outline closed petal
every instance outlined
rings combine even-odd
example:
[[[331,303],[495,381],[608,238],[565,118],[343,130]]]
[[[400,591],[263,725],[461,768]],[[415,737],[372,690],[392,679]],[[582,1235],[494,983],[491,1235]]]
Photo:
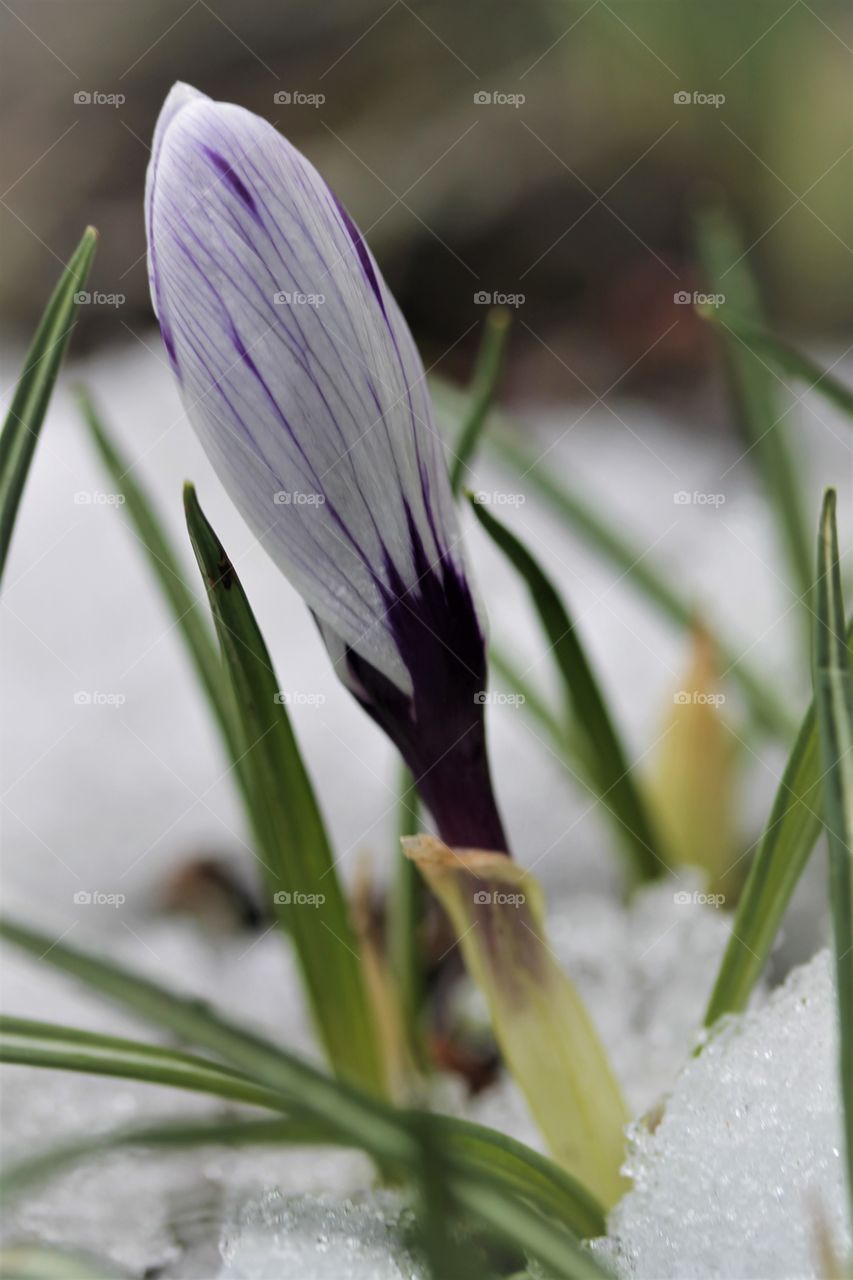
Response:
[[[401,593],[416,607],[424,573],[465,576],[458,530],[422,365],[404,320],[359,231],[313,166],[266,122],[237,106],[216,103],[184,86],[176,86],[164,106],[155,136],[146,196],[152,298],[190,418],[238,509],[328,631],[405,693],[412,693],[413,675],[389,616]],[[447,619],[449,627],[478,626],[474,607],[469,618]]]

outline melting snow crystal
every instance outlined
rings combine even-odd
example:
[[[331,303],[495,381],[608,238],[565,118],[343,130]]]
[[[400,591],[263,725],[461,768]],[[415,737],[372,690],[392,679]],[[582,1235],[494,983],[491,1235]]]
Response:
[[[409,1249],[407,1239],[412,1223],[399,1197],[386,1192],[364,1197],[358,1201],[306,1196],[285,1197],[272,1191],[245,1206],[221,1246],[225,1263],[218,1280],[254,1280],[275,1275],[276,1280],[388,1280],[428,1280],[428,1274]]]
[[[733,1280],[817,1280],[822,1274],[819,1251],[820,1232],[828,1232],[837,1256],[846,1257],[852,1244],[846,1217],[836,1043],[835,994],[828,952],[822,952],[808,965],[796,970],[759,1011],[729,1021],[680,1075],[657,1128],[634,1125],[628,1166],[635,1185],[611,1214],[609,1239],[595,1243],[598,1254],[612,1263],[619,1276],[655,1280],[703,1280],[708,1276]]]

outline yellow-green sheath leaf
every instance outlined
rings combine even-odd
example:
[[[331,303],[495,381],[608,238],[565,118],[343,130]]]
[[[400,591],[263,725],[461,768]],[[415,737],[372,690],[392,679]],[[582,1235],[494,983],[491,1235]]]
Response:
[[[712,640],[700,626],[694,631],[692,660],[679,689],[673,693],[648,790],[671,865],[692,865],[704,870],[709,891],[730,896],[735,884],[734,865],[736,861],[735,806],[736,758],[735,741],[722,716],[716,657]]]
[[[488,1003],[494,1031],[508,1067],[524,1095],[555,1159],[609,1208],[627,1189],[619,1171],[624,1157],[624,1127],[630,1117],[593,1024],[572,983],[558,965],[546,941],[541,891],[535,879],[504,855],[475,850],[452,850],[431,836],[421,835],[404,840],[404,847],[451,918],[468,970]]]

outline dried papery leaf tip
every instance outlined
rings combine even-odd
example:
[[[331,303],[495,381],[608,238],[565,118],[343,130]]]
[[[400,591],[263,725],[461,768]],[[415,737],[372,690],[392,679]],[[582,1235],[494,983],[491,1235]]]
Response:
[[[194,428],[233,500],[255,535],[306,600],[342,680],[399,748],[443,834],[449,841],[507,848],[491,789],[482,724],[486,663],[483,623],[462,555],[458,522],[422,363],[402,315],[352,217],[310,163],[267,122],[238,106],[215,102],[180,83],[168,96],[157,124],[145,188],[150,292],[166,348]]]
[[[478,849],[451,849],[428,834],[403,839],[403,844],[452,920],[468,969],[488,1001],[492,1021],[506,1064],[522,1090],[556,1160],[610,1207],[626,1190],[620,1171],[624,1153],[624,1128],[629,1116],[598,1036],[571,982],[559,966],[546,941],[542,893],[536,879],[506,857]]]

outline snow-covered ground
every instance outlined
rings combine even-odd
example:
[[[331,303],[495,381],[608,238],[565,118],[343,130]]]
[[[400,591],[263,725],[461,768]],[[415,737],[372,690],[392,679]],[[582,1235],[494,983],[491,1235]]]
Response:
[[[136,345],[70,371],[52,406],[24,500],[4,583],[3,742],[3,886],[6,903],[78,943],[94,936],[112,953],[262,1025],[301,1053],[315,1055],[291,960],[278,936],[212,941],[155,913],[164,882],[198,853],[223,853],[253,875],[244,822],[208,714],[166,608],[80,424],[67,385],[84,378],[184,551],[190,582],[197,578],[182,525],[180,486],[189,477],[242,577],[269,644],[298,734],[346,874],[367,854],[380,878],[394,858],[395,764],[386,743],[336,681],[304,606],[242,525],[191,434],[153,334],[147,351]],[[572,786],[522,712],[507,704],[489,706],[496,784],[516,854],[549,888],[552,944],[589,1003],[638,1118],[676,1084],[664,1120],[652,1134],[637,1126],[631,1162],[637,1184],[614,1214],[606,1253],[625,1277],[818,1277],[820,1221],[841,1249],[841,1168],[831,1137],[838,1132],[830,978],[818,959],[769,1004],[728,1029],[683,1073],[729,928],[724,913],[676,899],[673,884],[642,895],[627,909],[618,904],[618,854],[595,806]],[[399,1236],[395,1203],[370,1199],[370,1167],[357,1153],[217,1154],[156,1159],[114,1156],[66,1176],[19,1206],[7,1221],[5,1239],[33,1237],[95,1249],[136,1274],[161,1265],[165,1276],[237,1280],[416,1277]],[[678,569],[681,586],[769,679],[803,699],[807,690],[795,602],[783,579],[772,524],[735,441],[687,435],[641,404],[621,403],[618,422],[606,409],[529,415],[530,429],[552,467],[635,535],[636,551]],[[602,564],[543,512],[529,499],[499,510],[530,543],[567,595],[631,749],[644,768],[688,661],[686,645],[612,569]],[[0,1078],[7,1155],[76,1132],[149,1116],[210,1110],[210,1103],[151,1087],[6,1067]],[[546,690],[556,687],[523,591],[492,546],[471,526],[468,549],[495,633]],[[825,482],[841,487],[842,542],[850,546],[850,429],[812,395],[789,414],[813,516]],[[3,1011],[137,1034],[133,1024],[20,958],[4,955],[0,984]],[[816,858],[786,925],[785,965],[811,956],[825,935],[824,860]],[[540,1145],[515,1088],[505,1081],[472,1104],[447,1084],[436,1102]],[[764,747],[748,768],[741,805],[746,833],[760,830],[782,759]],[[492,493],[526,493],[524,482],[484,464],[473,487]],[[356,1197],[347,1208],[303,1200],[305,1193]],[[723,503],[675,502],[682,493],[725,495]],[[729,688],[725,713],[738,725],[737,691]],[[322,1261],[306,1262],[319,1234],[325,1238]]]
[[[287,1252],[277,1253],[275,1210],[288,1218],[280,1197],[329,1192],[341,1197],[364,1196],[373,1184],[368,1162],[358,1154],[311,1150],[279,1154],[224,1152],[166,1157],[114,1154],[59,1178],[6,1215],[5,1239],[33,1236],[102,1253],[135,1270],[164,1265],[200,1280],[208,1280],[218,1272],[183,1270],[202,1261],[221,1235],[228,1245],[224,1278],[318,1280],[327,1273],[300,1269]],[[558,899],[551,912],[550,939],[558,959],[574,976],[600,1030],[634,1114],[641,1115],[669,1089],[692,1048],[728,930],[723,914],[699,903],[681,903],[670,883],[641,892],[629,908],[588,893]],[[120,941],[116,949],[121,960],[184,991],[203,997],[305,1056],[317,1057],[294,963],[277,930],[253,944],[235,940],[214,942],[175,923],[161,923]],[[0,1111],[7,1159],[48,1141],[162,1116],[208,1114],[216,1105],[205,1099],[139,1084],[5,1067],[0,1070]],[[32,961],[9,954],[4,963],[4,1011],[138,1036],[135,1024]],[[435,1106],[500,1129],[544,1151],[542,1140],[515,1085],[507,1078],[472,1101],[449,1079],[437,1084]],[[240,1269],[242,1253],[267,1258],[268,1269]]]
[[[70,370],[55,397],[29,480],[4,581],[2,690],[5,892],[46,907],[80,930],[131,925],[145,915],[164,876],[201,850],[231,852],[251,868],[244,823],[208,713],[168,612],[90,444],[68,386],[85,380],[185,554],[189,582],[198,580],[183,524],[181,484],[190,477],[244,582],[272,653],[283,690],[293,695],[291,712],[345,868],[368,851],[380,876],[392,857],[396,772],[389,747],[334,677],[306,608],[249,533],[229,502],[188,426],[156,335],[145,349],[136,344]],[[519,416],[549,465],[633,535],[637,553],[672,567],[681,586],[767,677],[802,699],[808,676],[797,643],[796,601],[783,578],[773,528],[741,446],[695,426],[693,435],[646,406],[621,403],[618,420],[602,407]],[[635,758],[646,765],[688,661],[686,643],[611,569],[545,514],[518,477],[481,465],[472,488],[528,496],[523,505],[497,509],[530,543],[566,593]],[[548,883],[605,887],[614,881],[613,843],[588,797],[578,795],[521,710],[506,704],[488,708],[498,789],[516,856]],[[541,687],[554,689],[552,669],[522,586],[485,536],[469,521],[469,553],[494,632]],[[811,395],[788,416],[814,518],[823,484],[851,479],[849,427]],[[754,782],[743,799],[749,832],[759,830],[781,758],[771,753],[764,762],[752,761]],[[123,909],[74,902],[75,893],[124,893]],[[725,495],[722,505],[675,502],[680,492]],[[848,546],[853,511],[841,497],[842,538]],[[728,687],[730,715],[738,722],[737,691]],[[9,359],[2,383],[11,385],[16,365]]]

